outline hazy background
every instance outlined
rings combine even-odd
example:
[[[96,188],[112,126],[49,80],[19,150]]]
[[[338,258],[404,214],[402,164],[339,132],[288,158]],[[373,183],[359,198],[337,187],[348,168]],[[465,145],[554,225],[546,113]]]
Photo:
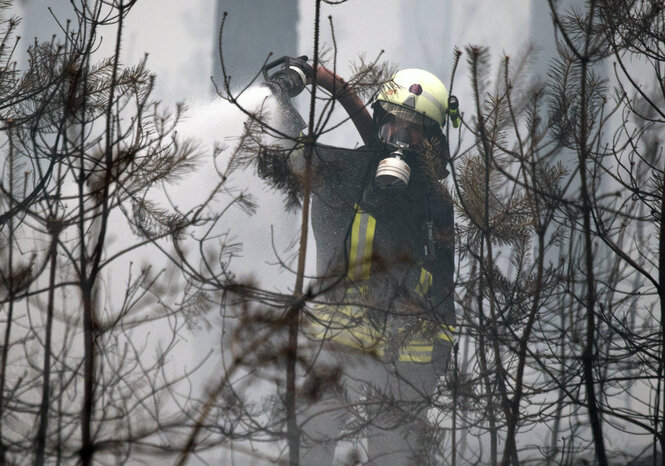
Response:
[[[248,1],[226,0],[192,0],[186,1],[140,0],[128,15],[123,43],[123,60],[129,65],[149,53],[149,67],[157,76],[156,96],[168,104],[182,99],[192,103],[211,98],[211,77],[218,65],[217,36],[222,10],[229,13],[224,41],[235,85],[244,75],[257,73],[263,61],[252,57],[265,57],[272,51],[276,57],[297,53],[311,56],[313,49],[313,23],[315,4],[310,0],[256,0]],[[539,0],[510,0],[453,2],[449,0],[351,0],[339,5],[321,4],[322,46],[332,47],[328,15],[332,16],[337,44],[338,72],[343,77],[349,75],[349,63],[362,54],[372,59],[383,50],[385,59],[402,67],[419,67],[434,72],[445,82],[449,81],[453,49],[470,44],[489,46],[498,59],[505,53],[515,57],[530,44],[544,51],[545,58],[553,52],[553,31],[546,2]],[[23,46],[36,36],[47,41],[59,28],[46,8],[50,7],[62,23],[72,16],[69,0],[19,0],[17,13],[23,16]],[[111,54],[114,37],[108,37],[101,46],[100,55]],[[298,50],[283,40],[276,41],[269,39],[279,34],[284,37],[293,34]]]
[[[223,36],[224,60],[234,88],[241,88],[252,80],[272,51],[274,58],[286,55],[313,55],[315,2],[303,0],[191,0],[187,1],[139,0],[126,19],[122,42],[122,63],[132,65],[148,53],[148,67],[157,77],[153,95],[168,108],[183,100],[191,108],[186,118],[187,134],[200,138],[206,151],[215,143],[232,146],[242,127],[242,114],[215,96],[213,82],[221,83],[218,37],[223,12],[228,12]],[[321,4],[321,48],[331,50],[334,38],[337,48],[337,73],[344,78],[351,74],[351,66],[362,54],[370,61],[382,53],[382,59],[401,67],[416,67],[426,69],[438,75],[445,84],[449,83],[454,49],[470,44],[490,47],[497,66],[504,53],[516,58],[530,46],[543,51],[533,61],[535,69],[545,69],[544,64],[553,51],[552,27],[545,1],[510,0],[453,2],[448,0],[351,0],[339,5]],[[257,198],[259,209],[251,220],[237,211],[227,224],[232,233],[246,242],[243,257],[235,261],[239,271],[259,276],[272,287],[289,288],[294,278],[277,267],[273,243],[287,256],[286,248],[296,236],[297,215],[284,215],[280,196],[267,190],[264,184],[248,171],[235,184],[248,189]],[[21,36],[24,50],[33,39],[49,40],[53,34],[62,34],[55,17],[63,27],[73,14],[69,0],[18,0],[17,14],[23,17]],[[217,181],[208,166],[180,185],[182,196],[206,195],[206,189]],[[463,55],[453,92],[460,99],[462,112],[471,112],[471,92],[465,78],[468,74]],[[322,138],[325,143],[352,147],[360,144],[360,138],[349,123]],[[113,28],[107,28],[98,51],[99,57],[113,55],[115,38]],[[311,247],[307,262],[314,270],[313,251]],[[341,122],[346,117],[341,108],[334,118]],[[306,95],[298,100],[305,103]],[[455,135],[450,144],[457,143]]]
[[[157,77],[154,96],[169,108],[182,100],[191,108],[180,132],[200,138],[206,151],[216,142],[232,146],[242,127],[242,113],[214,95],[211,77],[220,83],[218,35],[222,12],[229,11],[224,36],[225,61],[234,86],[241,87],[257,73],[270,52],[276,57],[284,55],[313,55],[315,2],[304,0],[190,0],[186,1],[140,0],[127,18],[122,47],[122,64],[132,65],[148,54],[148,67]],[[447,84],[450,80],[454,49],[470,44],[490,47],[497,66],[504,53],[516,58],[531,46],[541,51],[532,61],[534,69],[542,73],[553,51],[554,37],[546,3],[542,0],[451,1],[447,0],[351,0],[341,5],[321,5],[321,47],[331,49],[333,42],[333,29],[337,50],[337,73],[343,77],[350,76],[352,63],[362,54],[370,61],[383,52],[382,58],[402,68],[413,67],[426,69],[436,74]],[[232,212],[224,227],[244,242],[244,251],[235,263],[239,274],[255,274],[268,288],[288,291],[294,281],[293,275],[276,265],[275,249],[282,257],[289,257],[288,246],[296,236],[299,214],[284,214],[280,196],[269,191],[251,171],[245,171],[233,183],[255,195],[259,208],[251,219],[241,212]],[[17,2],[16,15],[23,16],[21,50],[35,39],[46,40],[62,32],[55,18],[63,25],[73,14],[68,0],[23,0]],[[193,204],[197,195],[205,195],[217,181],[208,159],[199,171],[173,189],[174,197]],[[192,361],[211,350],[219,347],[221,320],[211,315],[212,328],[203,334],[193,335],[184,354]],[[468,74],[463,56],[453,92],[460,98],[462,112],[471,112],[471,93],[465,78]],[[325,137],[324,142],[346,146],[357,146],[361,140],[349,124]],[[112,29],[108,29],[98,51],[99,58],[112,55],[115,39]],[[209,360],[209,373],[219,375],[219,360]],[[310,246],[308,258],[309,273],[314,272],[314,251]],[[204,371],[193,385],[203,387],[209,379]],[[336,117],[340,120],[346,116],[340,112]],[[327,19],[330,14],[334,30]],[[136,260],[155,260],[145,257]]]

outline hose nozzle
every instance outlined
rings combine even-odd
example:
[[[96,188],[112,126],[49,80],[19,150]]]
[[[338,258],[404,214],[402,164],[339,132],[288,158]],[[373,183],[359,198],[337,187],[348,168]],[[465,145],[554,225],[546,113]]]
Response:
[[[294,58],[286,56],[265,65],[262,70],[266,86],[270,89],[273,94],[282,93],[290,98],[297,96],[303,91],[307,82],[307,77],[305,73],[307,57],[305,56]],[[283,64],[283,68],[268,76],[268,71]]]

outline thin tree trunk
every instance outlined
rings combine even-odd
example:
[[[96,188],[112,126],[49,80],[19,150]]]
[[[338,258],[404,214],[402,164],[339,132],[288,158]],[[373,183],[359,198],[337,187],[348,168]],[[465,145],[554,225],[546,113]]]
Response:
[[[665,378],[665,209],[665,189],[661,193],[661,202],[659,228],[659,260],[658,264],[659,274],[658,282],[659,280],[658,292],[660,304],[660,359],[658,363],[658,389],[656,395],[656,406],[654,424],[654,434],[660,445],[661,454],[665,455],[665,411],[661,417],[660,410],[665,407],[661,400],[662,394],[662,383]],[[653,460],[655,465],[657,455],[656,442],[654,442],[653,455]],[[662,422],[662,426],[658,424]]]
[[[587,61],[582,61],[581,92],[581,120],[580,129],[579,168],[581,187],[584,244],[585,248],[585,266],[587,290],[585,299],[586,321],[586,339],[582,357],[584,382],[587,401],[587,407],[593,438],[596,457],[601,465],[607,465],[607,458],[605,450],[601,422],[595,390],[593,371],[594,366],[595,330],[596,321],[595,316],[596,301],[595,286],[595,278],[593,258],[593,247],[591,227],[591,201],[589,196],[586,167],[586,161],[588,157],[587,138],[588,132],[586,92],[587,68]],[[593,8],[589,14],[593,17]]]
[[[58,411],[57,426],[56,430],[57,434],[56,445],[56,466],[60,466],[62,464],[63,448],[63,404],[62,387],[65,386],[64,377],[63,371],[60,371],[59,380],[60,396],[58,396],[58,405],[57,407]]]
[[[304,304],[303,293],[309,217],[312,165],[312,157],[315,141],[314,129],[315,125],[316,81],[316,73],[314,73],[312,85],[309,114],[309,132],[305,142],[305,173],[303,191],[303,203],[300,230],[301,230],[299,246],[298,266],[294,291],[296,302],[289,310],[287,315],[288,335],[286,378],[287,435],[289,451],[289,461],[292,466],[300,465],[300,430],[297,423],[296,404],[296,369],[300,312]],[[317,0],[315,10],[313,70],[318,69],[319,51],[320,9],[321,0]]]
[[[593,256],[593,246],[591,226],[591,211],[592,207],[587,176],[586,164],[589,157],[588,139],[589,135],[589,103],[587,97],[587,80],[589,76],[588,68],[590,61],[590,49],[596,9],[596,2],[592,0],[588,4],[587,23],[584,29],[585,39],[584,52],[579,52],[573,42],[568,36],[557,16],[553,1],[549,0],[550,8],[554,17],[555,24],[561,31],[565,42],[581,66],[579,94],[580,98],[577,143],[578,167],[580,182],[581,209],[583,224],[583,235],[585,252],[584,263],[586,290],[585,302],[584,306],[586,314],[586,331],[585,346],[581,356],[587,409],[592,433],[595,452],[597,461],[602,465],[608,464],[604,443],[601,421],[595,390],[595,385],[593,372],[595,359],[595,310],[596,306],[595,279]]]
[[[8,244],[9,248],[8,255],[8,307],[7,318],[0,365],[0,464],[5,464],[6,460],[6,447],[2,430],[4,422],[5,406],[5,396],[6,370],[11,334],[11,330],[13,321],[14,303],[13,259],[14,244],[14,233],[13,214],[8,219]],[[13,188],[14,182],[14,154],[10,128],[8,132],[9,136],[9,151],[8,155],[9,161],[10,176],[9,185],[9,202],[13,202],[14,194]]]
[[[113,164],[114,132],[113,110],[115,103],[115,89],[116,89],[126,5],[122,0],[117,4],[118,18],[115,49],[109,87],[108,104],[106,110],[105,147],[104,156],[105,167],[104,181],[100,200],[101,212],[99,216],[99,231],[93,252],[89,259],[85,250],[85,230],[80,229],[83,256],[81,261],[83,309],[84,345],[85,362],[84,367],[84,394],[82,414],[82,446],[80,454],[83,466],[87,466],[92,463],[94,452],[94,445],[91,433],[94,407],[96,358],[94,346],[96,333],[96,321],[94,295],[95,286],[103,253],[108,226],[109,208],[109,194],[112,181]],[[85,211],[83,207],[83,199],[81,196],[81,216]],[[81,183],[79,195],[83,196],[83,187]],[[81,226],[85,223],[82,217]]]
[[[511,415],[507,420],[506,448],[502,460],[502,465],[509,465],[512,460],[514,465],[517,459],[516,438],[517,427],[520,418],[520,414],[519,410],[523,392],[523,380],[526,361],[527,346],[540,304],[540,294],[542,285],[544,269],[544,231],[538,231],[538,240],[537,275],[536,279],[535,292],[533,299],[532,306],[527,323],[524,328],[523,333],[519,341],[517,373],[515,379],[514,395],[511,401]],[[533,213],[537,216],[537,211]]]
[[[494,296],[494,270],[489,201],[490,197],[490,179],[492,163],[492,150],[487,136],[484,119],[480,102],[480,92],[478,82],[478,56],[475,55],[472,65],[472,74],[474,94],[477,116],[477,124],[478,138],[482,146],[485,168],[483,184],[484,188],[484,206],[482,232],[483,245],[487,250],[486,254],[481,253],[481,263],[480,269],[481,277],[486,276],[488,290],[490,321],[487,327],[481,325],[481,334],[486,328],[491,338],[495,364],[496,378],[502,410],[507,421],[511,418],[510,403],[505,384],[505,373],[501,358],[501,350],[497,326],[498,318]],[[508,443],[506,447],[511,458],[516,465],[518,460],[513,447]],[[498,461],[497,451],[492,457],[493,465]],[[483,294],[481,294],[481,306]]]
[[[554,417],[554,423],[552,429],[552,436],[550,450],[547,455],[548,466],[559,453],[558,444],[561,420],[563,413],[565,392],[561,386],[558,391],[558,395]],[[566,368],[565,360],[566,354],[566,313],[564,307],[561,305],[561,324],[560,339],[559,343],[560,347],[559,359],[560,363],[560,373],[564,375]],[[569,244],[568,257],[573,257],[572,247],[573,243],[572,238],[572,231],[571,234],[571,240]],[[570,278],[568,278],[568,286],[572,286],[570,283]],[[570,272],[569,270],[568,277],[570,277]]]
[[[92,417],[94,405],[94,388],[95,362],[94,339],[94,319],[93,286],[88,279],[81,284],[83,295],[83,317],[84,339],[84,352],[85,356],[84,365],[84,394],[81,420],[82,438],[82,445],[80,453],[81,461],[84,466],[91,465],[94,451],[91,433]]]
[[[551,465],[558,453],[558,440],[564,403],[564,392],[562,388],[559,388],[552,430],[552,434],[550,449],[547,454],[547,464]],[[561,322],[562,328],[561,332],[562,336],[560,343],[560,357],[562,372],[563,373],[565,366],[564,359],[565,355],[564,351],[565,337],[565,316],[562,309],[562,315]]]
[[[457,440],[457,421],[458,399],[459,368],[458,361],[458,354],[459,346],[457,340],[453,347],[454,362],[453,373],[452,398],[452,433],[451,437],[452,451],[452,457],[451,462],[452,466],[456,466]]]
[[[514,386],[514,393],[511,403],[512,414],[507,420],[507,446],[502,460],[503,464],[508,464],[513,455],[517,460],[516,440],[517,430],[520,419],[520,406],[523,393],[523,381],[526,362],[527,347],[540,305],[540,296],[543,283],[545,246],[545,235],[547,220],[541,222],[541,212],[538,191],[530,189],[529,174],[533,182],[536,176],[535,170],[529,171],[526,165],[526,156],[523,150],[523,146],[511,99],[511,87],[509,77],[508,59],[506,57],[504,77],[507,101],[519,146],[520,163],[524,186],[531,210],[532,225],[537,234],[538,242],[538,252],[536,257],[537,265],[537,271],[534,294],[531,309],[518,346],[518,363]],[[535,139],[536,126],[532,124],[530,133],[531,141]]]
[[[478,336],[478,353],[481,372],[485,388],[487,399],[487,411],[489,427],[490,441],[490,462],[491,466],[497,466],[498,458],[498,434],[496,424],[496,418],[493,403],[493,392],[486,355],[485,329],[486,327],[483,312],[483,300],[484,290],[482,272],[480,275],[478,289],[478,317],[479,321]],[[483,249],[481,245],[481,256],[482,258]]]
[[[467,374],[467,369],[469,365],[470,355],[471,342],[471,338],[465,338],[464,345],[462,351],[462,360],[461,367],[463,372]],[[457,456],[463,457],[465,455],[467,446],[468,446],[467,437],[469,433],[467,429],[461,429],[460,448]],[[471,308],[469,299],[466,306],[467,310]],[[476,276],[473,272],[475,270],[475,266],[472,266],[472,274],[469,276]],[[465,319],[470,322],[470,316],[465,315]],[[464,314],[467,314],[466,310]]]
[[[585,175],[583,175],[582,189],[585,250],[585,262],[587,289],[585,301],[586,317],[586,338],[585,345],[582,355],[584,384],[587,400],[587,406],[592,432],[596,457],[601,465],[607,465],[607,459],[604,445],[602,429],[595,390],[595,385],[593,373],[594,363],[595,331],[595,277],[593,267],[593,256],[590,226],[590,208],[588,202],[588,194],[586,190],[586,182]],[[585,173],[585,164],[580,167],[580,173]]]
[[[57,264],[57,245],[59,234],[59,226],[55,225],[51,231],[52,239],[49,251],[50,257],[50,267],[47,310],[46,331],[44,347],[44,353],[42,389],[42,398],[40,406],[40,419],[37,438],[35,465],[43,465],[45,460],[45,448],[48,424],[50,399],[50,377],[51,355],[51,344],[55,290],[55,283]],[[55,218],[51,222],[58,222]]]

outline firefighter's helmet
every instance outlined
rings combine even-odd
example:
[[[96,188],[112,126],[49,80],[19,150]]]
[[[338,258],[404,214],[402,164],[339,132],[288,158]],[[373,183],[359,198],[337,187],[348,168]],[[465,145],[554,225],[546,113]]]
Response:
[[[448,111],[448,93],[443,83],[432,73],[418,69],[406,69],[398,72],[383,86],[373,105],[375,112],[379,109],[398,118],[427,126],[437,124],[440,128],[444,125]]]
[[[376,185],[383,190],[400,191],[408,186],[411,170],[407,162],[408,154],[428,155],[422,152],[423,143],[426,139],[431,147],[436,140],[442,143],[435,146],[444,150],[442,128],[445,123],[448,112],[448,93],[443,83],[431,73],[418,69],[406,69],[398,72],[383,86],[372,106],[379,140],[393,150],[391,154],[379,162],[375,178]],[[435,171],[442,179],[447,173],[443,165],[447,157],[441,152],[440,168]]]

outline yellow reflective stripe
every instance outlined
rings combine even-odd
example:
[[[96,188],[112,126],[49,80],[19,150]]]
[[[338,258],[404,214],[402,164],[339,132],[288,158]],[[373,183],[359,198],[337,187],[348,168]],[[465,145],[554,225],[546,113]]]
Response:
[[[399,361],[407,362],[428,363],[432,360],[432,353],[431,351],[427,353],[413,352],[400,352]]]
[[[446,325],[442,325],[440,330],[438,334],[438,338],[449,342],[453,342],[454,341],[454,337],[455,327]]]
[[[315,321],[309,323],[308,328],[315,330],[318,329],[325,331],[326,330],[333,332],[347,332],[357,336],[365,341],[374,341],[385,340],[385,335],[381,332],[374,329],[366,323],[351,322],[345,319],[339,319],[334,322],[330,321],[325,323]]]
[[[400,349],[399,356],[399,361],[416,362],[430,362],[432,357],[433,348],[433,344],[425,345],[412,345],[406,345],[404,348]]]
[[[365,318],[365,309],[351,305],[336,307],[322,305],[314,308],[306,326],[303,330],[306,335],[312,339],[333,341],[345,345],[383,355],[386,338],[385,333],[374,328]]]
[[[324,330],[339,331],[351,328],[359,325],[361,319],[349,319],[345,317],[329,315],[321,318],[310,321],[309,326],[311,328],[319,328]]]
[[[340,333],[326,339],[337,343],[357,349],[374,353],[379,356],[384,356],[384,351],[383,342],[379,341],[371,342],[364,342],[354,336],[347,333]]]
[[[349,266],[348,277],[353,280],[369,279],[370,275],[373,242],[376,225],[376,221],[374,217],[363,211],[356,205],[356,212],[352,226],[351,237],[351,243],[349,257]]]
[[[337,310],[341,313],[348,316],[357,318],[359,317],[363,317],[365,314],[365,309],[361,308],[358,306],[340,306]]]
[[[333,341],[337,343],[366,351],[370,351],[382,356],[384,355],[385,338],[368,335],[355,328],[344,328],[340,330],[334,330],[329,327],[319,326],[321,330],[312,332],[312,330],[306,334],[311,338],[319,340]]]
[[[365,241],[365,255],[362,268],[362,278],[367,280],[370,276],[370,271],[372,256],[372,248],[376,224],[376,221],[374,217],[366,213],[367,217],[367,227]]]
[[[424,297],[431,287],[433,282],[433,278],[432,274],[425,269],[421,268],[420,276],[419,278],[419,282],[416,287],[415,291],[419,296]]]
[[[399,355],[399,360],[409,362],[427,363],[431,361],[434,348],[433,336],[429,338],[423,336],[423,333],[427,333],[427,323],[423,322],[421,333],[412,337],[400,350]],[[456,327],[445,325],[441,325],[437,337],[442,340],[450,342],[454,342],[453,333]],[[405,331],[405,328],[399,328],[400,332]]]
[[[320,328],[326,330],[336,331],[340,331],[348,328],[354,324],[350,320],[336,319],[334,322],[332,319],[326,322],[312,322],[310,327],[315,328]]]
[[[366,309],[358,305],[343,305],[337,306],[321,305],[317,305],[311,312],[312,316],[327,315],[332,315],[342,313],[345,315],[353,317],[358,316],[362,316],[366,313]]]
[[[427,332],[426,329],[428,324],[424,321],[421,325],[421,329],[417,334],[412,336],[399,351],[398,360],[405,362],[427,363],[431,362],[434,345],[431,337],[426,337]],[[400,333],[406,332],[406,328],[399,328]],[[421,272],[421,281],[423,276]]]
[[[360,222],[359,214],[357,211],[356,213],[352,227],[351,242],[350,254],[349,259],[349,270],[348,274],[350,279],[355,279],[355,275],[354,271],[356,266],[358,249],[359,238]]]
[[[363,332],[358,329],[353,328],[351,329],[345,329],[345,331],[338,334],[342,335],[346,334],[358,341],[366,344],[372,346],[383,345],[385,342],[385,338],[367,333],[368,332]]]
[[[433,351],[433,344],[416,344],[410,343],[412,344],[407,344],[404,348],[405,351],[416,352],[424,352]]]

